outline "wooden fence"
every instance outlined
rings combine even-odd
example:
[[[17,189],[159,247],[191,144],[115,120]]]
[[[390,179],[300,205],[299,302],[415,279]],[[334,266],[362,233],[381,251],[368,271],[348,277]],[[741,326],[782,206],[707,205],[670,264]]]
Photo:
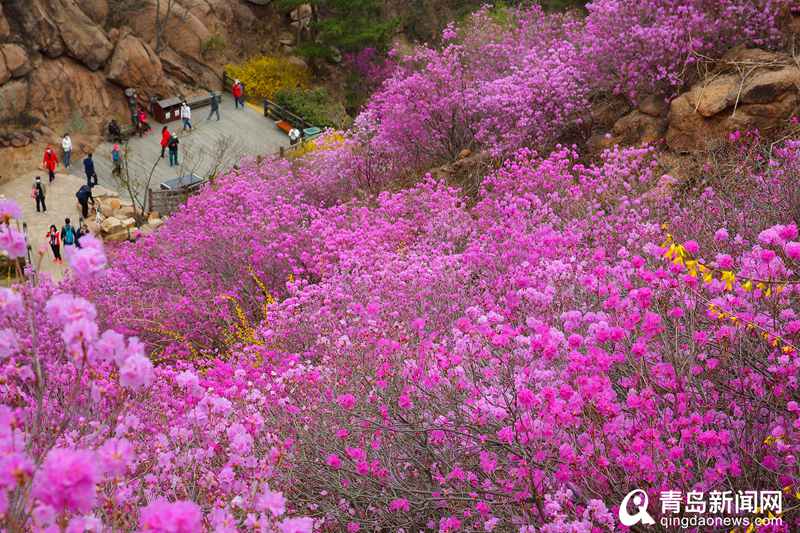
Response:
[[[157,212],[161,216],[167,216],[173,213],[188,200],[189,196],[199,191],[206,182],[204,182],[176,190],[148,190],[147,206],[149,211]]]

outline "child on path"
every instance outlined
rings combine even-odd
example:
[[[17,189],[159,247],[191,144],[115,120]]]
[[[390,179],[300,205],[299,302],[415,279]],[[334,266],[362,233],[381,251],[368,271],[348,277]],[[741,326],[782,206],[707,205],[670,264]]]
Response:
[[[161,158],[165,158],[165,151],[169,143],[171,136],[167,126],[162,127],[162,134],[160,143],[161,145]]]
[[[49,178],[49,182],[53,182],[55,178],[55,173],[56,167],[58,163],[58,159],[56,154],[52,147],[48,145],[44,153],[42,164],[45,169],[48,170]]]
[[[184,101],[181,106],[180,112],[180,116],[183,122],[183,130],[189,129],[191,131],[193,128],[191,122],[191,109],[188,104]]]
[[[111,155],[112,162],[113,168],[112,172],[114,176],[119,177],[121,176],[121,153],[119,144],[115,144],[112,150]]]
[[[32,190],[32,197],[36,203],[36,211],[40,213],[40,210],[46,213],[47,211],[45,200],[46,196],[46,186],[41,182],[41,178],[37,176],[35,179]]]
[[[52,252],[54,257],[53,262],[58,263],[63,263],[60,252],[61,240],[59,232],[55,225],[51,225],[49,230],[45,236],[49,243]]]
[[[179,140],[176,135],[171,135],[168,145],[169,153],[169,163],[170,167],[178,165],[178,150]]]
[[[72,142],[68,132],[63,135],[62,141],[63,161],[64,167],[68,169],[70,166],[72,150]]]

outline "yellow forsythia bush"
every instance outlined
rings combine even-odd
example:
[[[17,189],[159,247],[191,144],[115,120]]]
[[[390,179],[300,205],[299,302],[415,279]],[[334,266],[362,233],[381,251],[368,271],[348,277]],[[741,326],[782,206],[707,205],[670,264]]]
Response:
[[[240,64],[228,64],[224,70],[230,79],[239,79],[245,86],[245,96],[273,99],[277,91],[281,89],[301,87],[306,88],[310,85],[311,77],[310,71],[305,67],[292,62],[285,58],[274,56],[258,56]]]
[[[289,157],[294,158],[299,158],[313,152],[331,150],[343,143],[345,139],[343,133],[336,131],[330,131],[312,140],[307,141],[297,146],[289,153]]]

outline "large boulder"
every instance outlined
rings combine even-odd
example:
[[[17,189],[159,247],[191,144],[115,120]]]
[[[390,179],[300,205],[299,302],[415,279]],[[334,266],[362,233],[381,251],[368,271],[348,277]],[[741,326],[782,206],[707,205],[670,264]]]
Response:
[[[166,93],[169,88],[160,59],[151,47],[133,35],[127,34],[119,40],[107,70],[108,79],[125,88],[132,87],[136,88],[138,92],[146,96]]]
[[[68,54],[81,62],[92,70],[98,70],[103,66],[110,56],[113,50],[113,45],[102,29],[74,3],[65,0],[56,5],[52,15],[58,24],[58,28],[65,44]]]
[[[604,135],[595,135],[589,141],[589,146],[592,151],[599,152],[615,145],[634,146],[655,143],[663,138],[667,128],[667,120],[665,116],[654,116],[636,109],[627,114],[614,123],[612,130]]]
[[[62,38],[58,23],[53,19],[52,15],[61,9],[61,0],[30,0],[25,2],[5,2],[3,8],[6,17],[15,21],[15,29],[19,31],[20,35],[31,49],[38,50],[48,57],[57,58],[64,54],[66,50],[65,44]]]
[[[6,37],[10,35],[10,27],[4,15],[2,5],[0,5],[0,38]]]
[[[800,69],[788,56],[778,53],[737,48],[725,55],[721,61],[719,70],[711,74],[707,80],[702,80],[671,102],[669,114],[669,126],[666,137],[668,146],[679,151],[691,151],[711,149],[723,142],[730,133],[737,130],[753,129],[766,130],[778,127],[790,117],[800,103]],[[743,64],[749,68],[742,69]]]
[[[81,0],[79,3],[83,12],[97,24],[101,26],[104,25],[109,13],[109,0]]]
[[[11,74],[1,53],[0,56],[0,86],[6,82],[11,78]]]
[[[7,69],[12,77],[21,77],[27,75],[33,68],[29,60],[26,50],[20,46],[15,44],[4,44],[0,46],[0,54],[4,60]]]
[[[0,86],[0,122],[8,122],[13,121],[23,113],[25,112],[28,106],[29,97],[28,82],[25,80],[13,80]]]
[[[75,131],[80,130],[88,132],[100,131],[112,116],[121,117],[127,115],[127,106],[123,91],[109,84],[102,73],[90,71],[71,59],[64,57],[53,60],[45,60],[29,75],[31,91],[30,100],[31,114],[46,124],[65,124]]]
[[[166,18],[166,25],[161,35],[161,39],[171,48],[180,55],[189,57],[199,62],[203,62],[202,45],[211,35],[208,29],[200,19],[181,5],[177,3],[173,4],[172,10],[168,11],[168,2],[161,2],[160,11],[162,21]],[[148,0],[139,15],[131,19],[130,23],[135,33],[145,41],[155,46],[158,30],[155,24],[157,7],[155,0]]]

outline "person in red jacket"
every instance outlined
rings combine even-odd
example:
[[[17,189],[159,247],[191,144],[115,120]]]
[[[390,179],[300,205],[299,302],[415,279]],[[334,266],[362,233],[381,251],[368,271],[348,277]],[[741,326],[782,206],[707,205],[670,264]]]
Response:
[[[165,158],[165,151],[169,143],[171,136],[167,126],[162,127],[162,134],[160,143],[161,147],[161,158]]]
[[[49,144],[44,153],[43,160],[42,164],[44,168],[48,170],[49,176],[49,182],[53,183],[55,176],[55,170],[58,163],[58,158],[55,152]]]
[[[240,81],[236,79],[232,87],[232,94],[234,98],[236,109],[241,105],[242,109],[244,109],[243,92],[243,87]]]

